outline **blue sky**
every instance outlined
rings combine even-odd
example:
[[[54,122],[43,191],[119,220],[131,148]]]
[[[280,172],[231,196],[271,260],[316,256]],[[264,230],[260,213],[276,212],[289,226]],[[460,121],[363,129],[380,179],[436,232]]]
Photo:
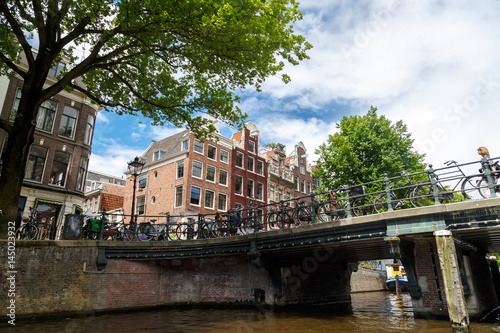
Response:
[[[378,107],[379,112],[393,121],[403,120],[414,138],[416,150],[427,154],[426,161],[440,168],[446,160],[453,159],[462,162],[477,160],[476,148],[483,145],[489,148],[492,157],[500,156],[499,124],[500,114],[497,110],[500,104],[500,2],[492,0],[474,1],[407,1],[389,0],[361,1],[303,0],[300,7],[304,14],[304,19],[294,25],[296,32],[305,36],[314,47],[309,53],[310,58],[297,66],[287,66],[284,72],[290,75],[292,82],[286,85],[277,77],[268,78],[260,94],[249,88],[241,93],[242,101],[240,107],[257,126],[260,131],[261,143],[278,142],[285,144],[290,154],[298,140],[302,141],[308,150],[310,162],[317,158],[313,151],[336,131],[336,124],[343,116],[364,114],[372,105]],[[119,116],[101,110],[96,123],[89,169],[119,176],[126,170],[127,163],[146,149],[152,140],[160,140],[180,130],[172,127],[151,127],[146,119],[128,116]],[[227,138],[236,131],[222,126],[221,131]]]

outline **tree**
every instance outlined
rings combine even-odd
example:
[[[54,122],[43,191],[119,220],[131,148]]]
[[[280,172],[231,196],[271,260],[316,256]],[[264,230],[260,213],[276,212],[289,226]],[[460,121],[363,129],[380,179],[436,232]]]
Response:
[[[329,136],[328,140],[314,152],[319,155],[317,167],[313,172],[314,177],[320,179],[321,183],[319,190],[336,189],[343,185],[354,185],[383,179],[386,172],[389,177],[398,176],[403,169],[411,173],[425,170],[423,162],[424,155],[419,154],[413,150],[413,140],[405,124],[401,121],[393,123],[384,116],[377,116],[377,108],[371,107],[365,116],[344,116],[337,125],[338,132]]]
[[[8,133],[8,142],[0,180],[0,207],[6,214],[0,218],[0,237],[6,237],[7,221],[15,219],[26,162],[35,131],[35,120],[40,104],[65,89],[79,91],[110,111],[120,114],[142,115],[151,118],[153,124],[160,125],[167,123],[188,127],[200,137],[208,136],[216,129],[201,116],[206,113],[229,125],[241,128],[246,117],[236,105],[239,99],[235,91],[253,85],[259,92],[265,79],[281,72],[286,62],[296,64],[307,57],[306,52],[311,46],[302,36],[294,34],[292,23],[302,17],[295,0],[246,1],[234,0],[199,0],[195,1],[151,0],[22,0],[12,1],[0,0],[0,75],[19,76],[24,82],[22,93],[14,123],[0,121],[0,128]],[[66,65],[52,85],[44,86],[49,70],[61,61]],[[74,79],[81,79],[86,86],[76,84]],[[25,58],[26,66],[20,65],[21,55]],[[290,79],[284,73],[281,79],[286,83]],[[31,48],[38,40],[38,51]]]

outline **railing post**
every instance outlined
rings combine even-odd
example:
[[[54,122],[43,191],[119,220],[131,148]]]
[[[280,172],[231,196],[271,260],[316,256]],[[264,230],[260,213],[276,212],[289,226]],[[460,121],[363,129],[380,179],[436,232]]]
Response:
[[[433,191],[434,205],[440,205],[439,196],[438,189],[437,191],[437,186],[436,177],[433,168],[432,169],[432,164],[429,164],[429,168],[427,172],[428,172],[429,177]]]
[[[343,187],[345,192],[346,200],[346,206],[347,214],[347,218],[352,218],[351,205],[350,206],[349,190],[349,186],[345,185]]]
[[[227,215],[226,222],[227,220],[226,225],[226,237],[232,236],[231,235],[231,220],[230,222],[231,211],[228,211],[226,215]]]
[[[258,215],[258,211],[256,206],[254,206],[253,205],[252,210],[254,225],[254,233],[257,233],[258,231],[259,226]]]
[[[100,224],[100,230],[98,240],[102,240],[103,238],[103,234],[105,223],[106,217],[105,219],[106,212],[105,208],[103,208],[102,213]]]
[[[392,201],[390,185],[390,181],[389,181],[387,173],[384,173],[384,181],[385,187],[386,199],[388,210],[389,212],[393,211]]]
[[[283,229],[285,224],[284,219],[284,201],[282,200],[280,201],[281,209],[280,214],[281,224],[280,229]]]
[[[198,223],[197,234],[197,238],[200,239],[202,238],[202,225],[201,221],[204,220],[202,214],[198,214],[197,225]],[[194,229],[194,224],[193,227]]]
[[[317,223],[315,218],[316,214],[315,210],[316,206],[315,205],[315,194],[311,194],[311,224]]]
[[[490,191],[490,197],[497,197],[495,189],[495,184],[493,183],[493,179],[491,175],[491,171],[489,163],[487,158],[485,157],[483,157],[481,162],[483,167],[484,173],[486,177],[488,185],[488,187]]]

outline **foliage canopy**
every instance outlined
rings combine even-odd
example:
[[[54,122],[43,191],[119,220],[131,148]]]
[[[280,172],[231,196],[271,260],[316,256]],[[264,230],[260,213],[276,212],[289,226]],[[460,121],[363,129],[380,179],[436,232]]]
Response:
[[[344,116],[337,125],[338,132],[328,136],[328,140],[314,151],[319,155],[317,167],[312,173],[320,180],[321,185],[319,190],[336,189],[344,185],[354,185],[383,179],[386,172],[389,177],[398,176],[401,171],[416,172],[425,170],[423,162],[424,155],[419,154],[413,150],[413,140],[405,124],[401,121],[393,123],[384,116],[377,116],[377,108],[372,107],[365,116]]]
[[[280,75],[286,84],[290,77],[281,73],[286,63],[297,64],[307,57],[306,52],[311,46],[303,37],[294,33],[293,23],[303,17],[295,0],[199,0],[193,1],[161,0],[18,0],[14,1],[0,0],[0,75],[18,76],[23,82],[22,93],[14,123],[0,119],[0,128],[8,133],[9,138],[0,180],[0,205],[8,215],[0,218],[1,222],[14,219],[26,162],[34,135],[37,111],[41,103],[64,90],[75,90],[110,111],[120,114],[144,115],[157,125],[168,123],[189,128],[201,138],[216,130],[202,114],[207,114],[231,126],[242,127],[246,115],[236,106],[239,99],[235,92],[251,85],[259,91],[267,77]],[[47,74],[59,63],[65,63],[63,70],[47,82]],[[5,232],[5,225],[0,223],[0,232]]]

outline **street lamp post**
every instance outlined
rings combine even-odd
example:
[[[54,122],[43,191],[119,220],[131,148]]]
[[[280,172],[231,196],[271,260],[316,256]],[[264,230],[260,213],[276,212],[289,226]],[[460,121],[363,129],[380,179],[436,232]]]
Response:
[[[143,167],[145,163],[136,156],[132,161],[128,162],[128,168],[131,175],[134,179],[132,195],[131,219],[131,225],[132,231],[135,236],[135,228],[136,224],[135,215],[135,196],[136,188],[137,176],[141,174]]]

